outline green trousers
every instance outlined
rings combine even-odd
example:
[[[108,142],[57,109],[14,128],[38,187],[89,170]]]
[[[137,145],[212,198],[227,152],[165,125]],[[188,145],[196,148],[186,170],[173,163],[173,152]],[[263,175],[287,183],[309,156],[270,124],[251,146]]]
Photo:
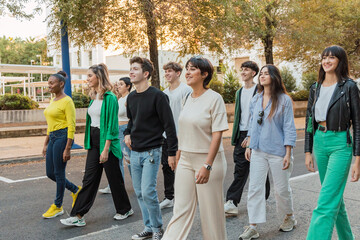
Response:
[[[346,131],[338,132],[330,131],[324,132],[317,130],[314,137],[313,153],[318,166],[320,179],[322,185],[319,196],[317,206],[313,212],[311,221],[307,237],[307,240],[331,240],[334,224],[336,225],[339,240],[353,240],[354,238],[346,211],[343,196],[344,191],[347,180],[352,159],[352,145],[346,143]]]

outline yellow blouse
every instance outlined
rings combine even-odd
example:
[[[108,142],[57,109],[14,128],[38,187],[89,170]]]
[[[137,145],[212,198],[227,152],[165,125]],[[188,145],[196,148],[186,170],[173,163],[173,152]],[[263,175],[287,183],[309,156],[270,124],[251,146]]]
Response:
[[[68,96],[67,96],[59,100],[55,101],[52,98],[49,105],[44,111],[44,114],[46,118],[48,126],[47,131],[47,136],[51,132],[66,128],[68,128],[68,138],[72,139],[74,138],[75,128],[76,117],[75,106],[72,99]]]

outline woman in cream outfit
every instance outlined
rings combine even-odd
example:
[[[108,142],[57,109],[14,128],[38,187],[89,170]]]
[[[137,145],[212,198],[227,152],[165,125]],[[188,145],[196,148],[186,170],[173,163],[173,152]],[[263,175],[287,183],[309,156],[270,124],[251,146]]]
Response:
[[[207,87],[213,75],[213,67],[209,60],[202,57],[192,57],[186,64],[186,76],[187,84],[192,87],[193,92],[184,98],[183,108],[179,118],[179,131],[178,135],[179,143],[179,160],[176,171],[175,180],[175,203],[172,217],[164,235],[163,239],[168,240],[180,240],[187,239],[190,230],[194,219],[197,203],[199,204],[201,223],[204,240],[212,240],[227,239],[226,235],[223,194],[223,182],[226,171],[226,161],[222,144],[222,132],[228,129],[228,125],[225,105],[222,96]]]

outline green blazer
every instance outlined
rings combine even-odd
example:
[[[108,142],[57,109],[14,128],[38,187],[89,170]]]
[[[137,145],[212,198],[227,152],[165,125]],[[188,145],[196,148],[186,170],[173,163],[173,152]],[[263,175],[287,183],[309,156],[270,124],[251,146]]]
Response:
[[[241,93],[243,88],[241,88],[236,92],[235,101],[235,113],[233,127],[232,134],[231,143],[234,147],[236,145],[240,137],[240,131],[239,127],[241,115],[241,102],[240,104],[241,98]],[[256,86],[254,91],[253,96],[256,94],[257,90],[257,86]]]
[[[119,109],[117,97],[110,91],[104,93],[104,96],[101,110],[100,119],[100,155],[104,148],[106,140],[111,140],[111,144],[109,149],[117,158],[122,159],[122,155],[119,138],[119,134],[118,113]],[[86,121],[86,126],[84,144],[85,149],[91,149],[90,138],[91,118],[87,112]],[[93,102],[93,99],[88,106],[90,107]]]

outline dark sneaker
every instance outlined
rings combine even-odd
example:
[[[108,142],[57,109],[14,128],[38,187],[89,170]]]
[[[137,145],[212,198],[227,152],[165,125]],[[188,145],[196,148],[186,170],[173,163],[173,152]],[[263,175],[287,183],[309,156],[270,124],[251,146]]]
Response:
[[[153,234],[153,238],[151,239],[156,240],[161,240],[163,236],[164,233],[162,229],[158,232],[154,232]]]
[[[152,232],[143,231],[140,233],[136,234],[132,236],[132,240],[137,240],[148,239],[152,238],[153,234]]]

